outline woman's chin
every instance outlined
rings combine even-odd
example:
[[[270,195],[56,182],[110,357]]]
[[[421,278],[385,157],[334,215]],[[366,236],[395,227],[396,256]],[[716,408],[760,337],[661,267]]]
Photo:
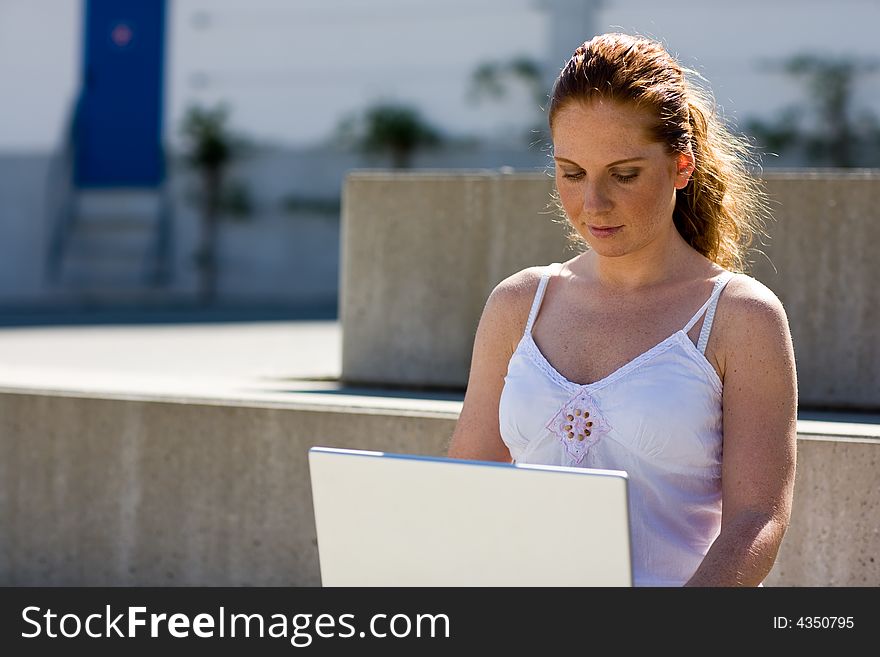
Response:
[[[585,235],[579,231],[580,236],[587,245],[589,249],[599,255],[606,257],[615,257],[625,255],[629,250],[625,244],[621,241],[617,242],[613,242],[603,239],[597,239],[588,233]]]

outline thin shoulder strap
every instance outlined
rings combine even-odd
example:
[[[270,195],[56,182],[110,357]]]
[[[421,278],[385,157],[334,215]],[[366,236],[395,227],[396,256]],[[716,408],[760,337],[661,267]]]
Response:
[[[691,319],[683,329],[683,333],[688,333],[690,330],[704,313],[706,314],[701,330],[697,345],[697,348],[701,353],[705,353],[718,300],[722,291],[727,283],[734,275],[730,272],[724,271],[717,279],[710,297]]]
[[[541,277],[530,311],[524,333],[530,333],[540,308],[546,289],[550,277],[556,273],[561,269],[561,263],[552,263],[546,267],[544,272]]]

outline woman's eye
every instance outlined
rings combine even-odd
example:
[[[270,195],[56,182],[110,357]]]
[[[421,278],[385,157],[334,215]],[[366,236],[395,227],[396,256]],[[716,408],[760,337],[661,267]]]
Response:
[[[613,176],[617,181],[625,184],[630,182],[634,180],[638,175],[636,172],[631,174],[613,174]]]
[[[572,173],[564,173],[563,176],[564,178],[572,180],[579,180],[584,177],[584,172],[580,171],[582,172]]]

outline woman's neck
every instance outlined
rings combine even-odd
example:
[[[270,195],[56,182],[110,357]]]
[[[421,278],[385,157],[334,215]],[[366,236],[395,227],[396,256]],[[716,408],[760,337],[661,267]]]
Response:
[[[615,257],[603,256],[594,251],[589,252],[586,264],[588,272],[594,283],[612,294],[628,294],[663,284],[682,277],[695,270],[705,259],[684,240],[673,226],[669,234],[655,240],[636,251]]]

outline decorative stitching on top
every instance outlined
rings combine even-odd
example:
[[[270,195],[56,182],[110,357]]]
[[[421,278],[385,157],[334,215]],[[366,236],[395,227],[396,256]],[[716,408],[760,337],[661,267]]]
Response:
[[[603,388],[635,369],[648,360],[664,352],[673,346],[676,336],[682,332],[678,331],[627,363],[605,377],[589,384],[578,384],[567,379],[552,366],[537,346],[531,334],[526,334],[521,342],[525,347],[526,352],[538,367],[563,388],[574,391],[583,388],[587,388],[593,391]]]
[[[610,427],[599,406],[596,399],[585,389],[581,389],[563,405],[555,415],[549,420],[545,426],[561,442],[570,458],[575,465],[580,465],[590,448],[609,432]]]

